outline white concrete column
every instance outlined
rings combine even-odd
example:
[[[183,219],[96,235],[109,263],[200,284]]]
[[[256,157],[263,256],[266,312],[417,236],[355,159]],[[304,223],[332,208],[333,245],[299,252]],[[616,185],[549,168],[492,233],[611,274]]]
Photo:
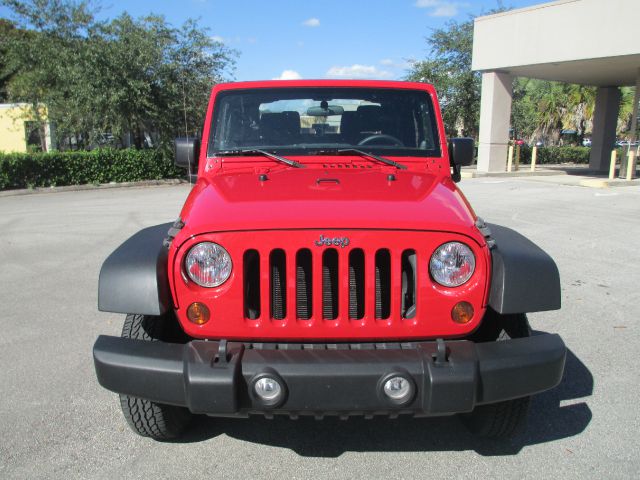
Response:
[[[505,171],[508,145],[512,96],[512,90],[513,76],[500,72],[484,72],[482,78],[478,155],[477,170],[484,172],[492,172]]]
[[[602,172],[608,172],[610,164],[610,156],[616,140],[616,129],[620,103],[621,93],[619,87],[599,87],[597,91],[593,124],[592,143],[589,166],[590,169]]]
[[[56,149],[56,143],[54,129],[52,124],[47,121],[44,125],[45,143],[45,147],[47,152],[49,152]]]

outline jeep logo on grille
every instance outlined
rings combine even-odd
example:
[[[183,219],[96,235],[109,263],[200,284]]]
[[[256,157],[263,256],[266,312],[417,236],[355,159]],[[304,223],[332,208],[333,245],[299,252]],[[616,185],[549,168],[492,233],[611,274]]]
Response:
[[[331,238],[320,235],[319,239],[314,242],[316,246],[320,247],[325,246],[338,246],[343,248],[349,245],[350,241],[348,237],[333,237]]]

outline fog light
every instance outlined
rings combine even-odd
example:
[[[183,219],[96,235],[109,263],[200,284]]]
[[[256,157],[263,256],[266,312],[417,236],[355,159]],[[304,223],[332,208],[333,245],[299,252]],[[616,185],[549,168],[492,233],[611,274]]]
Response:
[[[456,304],[453,308],[451,314],[453,321],[460,324],[465,324],[471,321],[473,316],[474,312],[473,306],[468,302],[463,301]]]
[[[274,377],[264,376],[256,381],[254,384],[254,391],[257,397],[264,402],[270,404],[278,403],[282,398],[284,390],[281,384]]]
[[[187,312],[187,318],[193,323],[198,325],[202,325],[208,322],[210,318],[210,312],[208,308],[204,303],[194,302],[188,307]]]
[[[384,394],[395,403],[404,403],[410,400],[413,395],[413,384],[407,377],[399,376],[393,376],[387,379],[384,384],[383,387]]]

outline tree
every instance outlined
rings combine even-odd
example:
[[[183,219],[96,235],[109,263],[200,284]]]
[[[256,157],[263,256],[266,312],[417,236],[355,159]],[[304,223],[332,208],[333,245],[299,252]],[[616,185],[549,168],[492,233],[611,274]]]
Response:
[[[11,22],[5,19],[0,18],[0,103],[8,101],[8,91],[7,93],[8,84],[19,68],[15,61],[11,61],[8,56],[9,50],[9,45],[17,41],[20,41],[23,36],[28,35],[28,32],[19,29]]]
[[[533,137],[537,127],[537,122],[538,108],[532,100],[529,93],[532,87],[533,80],[526,78],[519,78],[514,81],[513,86],[511,118],[511,124],[513,131],[512,136],[529,140],[535,140]]]
[[[432,34],[426,39],[430,47],[430,57],[425,60],[414,62],[407,78],[408,80],[429,82],[435,85],[442,106],[444,123],[447,131],[454,132],[462,130],[465,135],[476,137],[478,132],[481,77],[479,73],[471,70],[473,38],[473,19],[463,22],[448,22],[444,28],[434,30]]]
[[[617,131],[620,134],[624,134],[628,136],[631,132],[633,109],[633,103],[635,92],[635,88],[631,87],[621,87],[621,94],[620,109],[619,113]]]
[[[29,37],[10,41],[2,55],[17,68],[7,83],[8,96],[12,100],[47,106],[49,120],[55,124],[59,137],[66,138],[70,147],[85,148],[100,144],[113,138],[127,145],[129,136],[136,147],[169,143],[179,133],[184,134],[186,121],[190,136],[202,125],[205,105],[211,87],[230,75],[237,53],[212,39],[195,21],[189,20],[179,28],[172,27],[161,15],[135,19],[125,13],[112,20],[99,22],[95,18],[95,6],[86,1],[76,2],[68,0],[0,0],[2,4],[10,8],[19,27],[29,32]]]
[[[514,81],[512,116],[512,126],[519,137],[529,141],[538,140],[544,140],[548,144],[556,144],[560,142],[562,130],[576,130],[575,141],[580,145],[586,133],[590,132],[595,105],[595,88],[588,86],[523,78],[519,78]]]

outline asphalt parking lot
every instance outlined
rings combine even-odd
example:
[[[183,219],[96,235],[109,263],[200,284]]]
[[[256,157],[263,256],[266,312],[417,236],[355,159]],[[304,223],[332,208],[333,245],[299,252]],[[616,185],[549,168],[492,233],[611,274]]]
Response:
[[[639,292],[640,274],[640,186],[601,190],[539,182],[532,179],[465,179],[460,185],[478,214],[488,221],[512,227],[538,243],[554,257],[562,275],[563,309],[529,316],[534,331],[561,333],[569,349],[565,376],[559,388],[534,397],[528,430],[510,442],[490,442],[472,437],[454,418],[383,420],[240,420],[203,418],[191,434],[179,443],[159,443],[133,435],[124,421],[115,395],[100,388],[95,379],[90,348],[98,334],[119,335],[123,316],[97,312],[97,280],[101,262],[121,242],[142,227],[175,220],[189,189],[184,185],[40,194],[0,198],[0,296],[2,303],[0,338],[0,478],[483,478],[637,478],[640,467],[640,414],[637,406],[640,378]]]

